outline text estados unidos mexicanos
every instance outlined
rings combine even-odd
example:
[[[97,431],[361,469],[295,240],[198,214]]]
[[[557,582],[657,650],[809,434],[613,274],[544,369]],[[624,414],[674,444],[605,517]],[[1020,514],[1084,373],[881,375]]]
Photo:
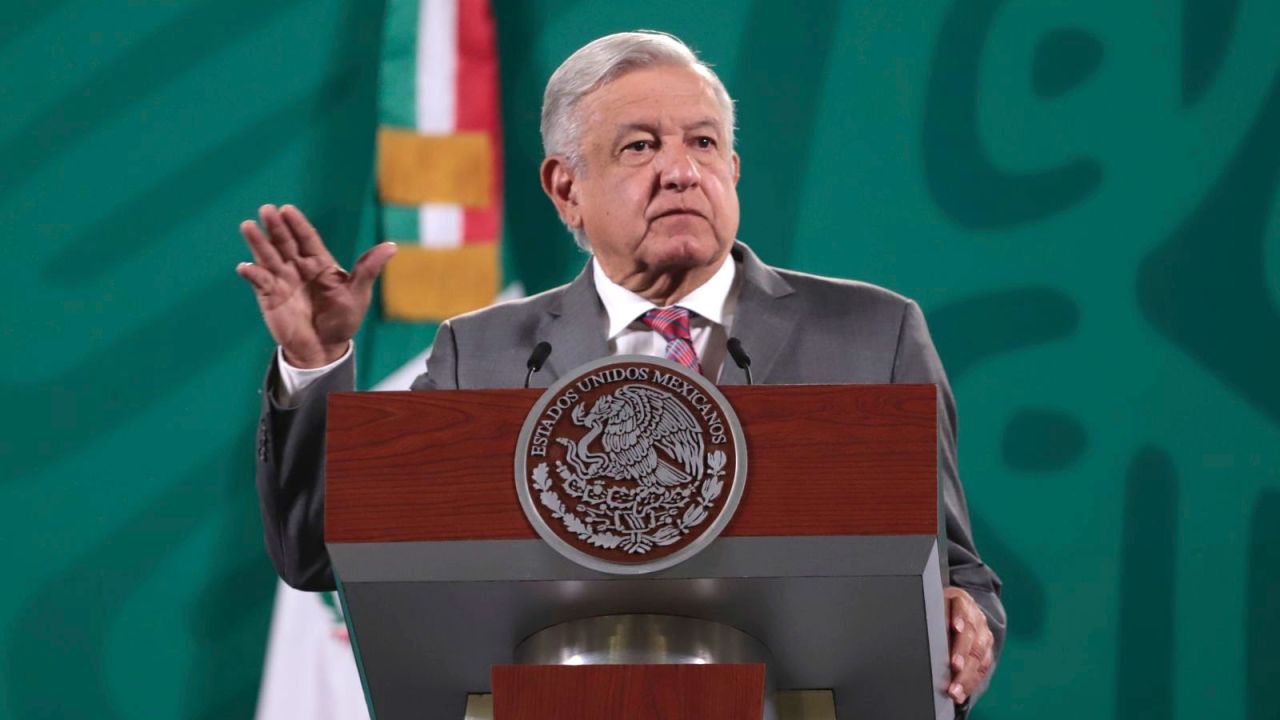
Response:
[[[529,455],[535,457],[545,457],[555,425],[567,410],[571,410],[582,399],[578,391],[585,393],[605,385],[627,381],[651,382],[669,389],[684,397],[691,404],[706,423],[711,435],[710,441],[714,445],[722,445],[728,440],[723,420],[711,400],[696,385],[676,375],[654,368],[632,366],[607,369],[584,377],[550,403],[539,419],[530,442]]]

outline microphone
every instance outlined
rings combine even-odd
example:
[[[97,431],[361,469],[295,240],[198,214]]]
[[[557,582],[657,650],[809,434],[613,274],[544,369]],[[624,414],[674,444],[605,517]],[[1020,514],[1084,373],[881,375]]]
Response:
[[[534,347],[527,361],[528,372],[525,379],[524,386],[527,390],[529,386],[532,374],[540,370],[552,351],[552,345],[545,341],[540,341]]]
[[[745,372],[748,386],[753,384],[750,366],[751,362],[750,358],[744,351],[741,341],[737,337],[732,337],[728,339],[726,347],[735,364]]]

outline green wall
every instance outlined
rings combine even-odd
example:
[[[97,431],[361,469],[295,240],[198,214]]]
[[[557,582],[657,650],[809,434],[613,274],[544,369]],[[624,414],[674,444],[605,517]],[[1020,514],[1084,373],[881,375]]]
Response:
[[[981,551],[1005,578],[1011,635],[981,718],[1280,717],[1280,384],[1273,369],[1280,364],[1280,6],[1267,0],[1186,0],[1151,3],[1038,0],[617,2],[497,0],[507,133],[507,266],[532,291],[567,280],[583,263],[536,187],[538,103],[546,76],[574,48],[602,33],[645,26],[676,32],[715,63],[739,104],[744,239],[771,263],[883,284],[921,300],[956,389],[961,415],[961,465]],[[0,5],[0,225],[9,267],[0,289],[4,364],[0,370],[0,538],[7,577],[0,599],[0,717],[248,717],[253,709],[274,584],[260,539],[251,465],[257,386],[270,345],[250,293],[232,270],[246,254],[234,227],[261,202],[295,202],[313,215],[340,258],[369,242],[371,148],[381,4],[351,0],[146,2],[20,1]],[[369,384],[425,333],[382,325],[364,343],[380,351],[361,370]]]

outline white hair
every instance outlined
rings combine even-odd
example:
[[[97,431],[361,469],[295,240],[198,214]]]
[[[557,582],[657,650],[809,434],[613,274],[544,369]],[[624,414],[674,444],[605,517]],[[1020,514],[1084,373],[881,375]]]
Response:
[[[711,67],[699,59],[691,49],[675,36],[657,31],[637,31],[611,34],[592,41],[575,52],[558,67],[549,80],[544,93],[540,127],[545,156],[561,155],[575,171],[582,171],[582,123],[576,111],[579,103],[585,96],[627,73],[638,69],[665,66],[689,68],[701,76],[710,84],[722,114],[728,147],[732,149],[734,141],[734,104],[724,85]],[[571,229],[578,246],[589,251],[589,242],[580,230]]]

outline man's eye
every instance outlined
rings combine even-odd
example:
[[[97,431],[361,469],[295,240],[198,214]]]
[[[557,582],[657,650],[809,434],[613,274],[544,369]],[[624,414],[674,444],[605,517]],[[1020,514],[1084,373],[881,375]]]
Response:
[[[701,149],[710,149],[715,147],[716,143],[714,139],[708,136],[700,136],[695,139],[696,146]]]
[[[647,140],[639,140],[630,143],[624,146],[623,150],[630,152],[644,152],[652,148],[652,143]]]

